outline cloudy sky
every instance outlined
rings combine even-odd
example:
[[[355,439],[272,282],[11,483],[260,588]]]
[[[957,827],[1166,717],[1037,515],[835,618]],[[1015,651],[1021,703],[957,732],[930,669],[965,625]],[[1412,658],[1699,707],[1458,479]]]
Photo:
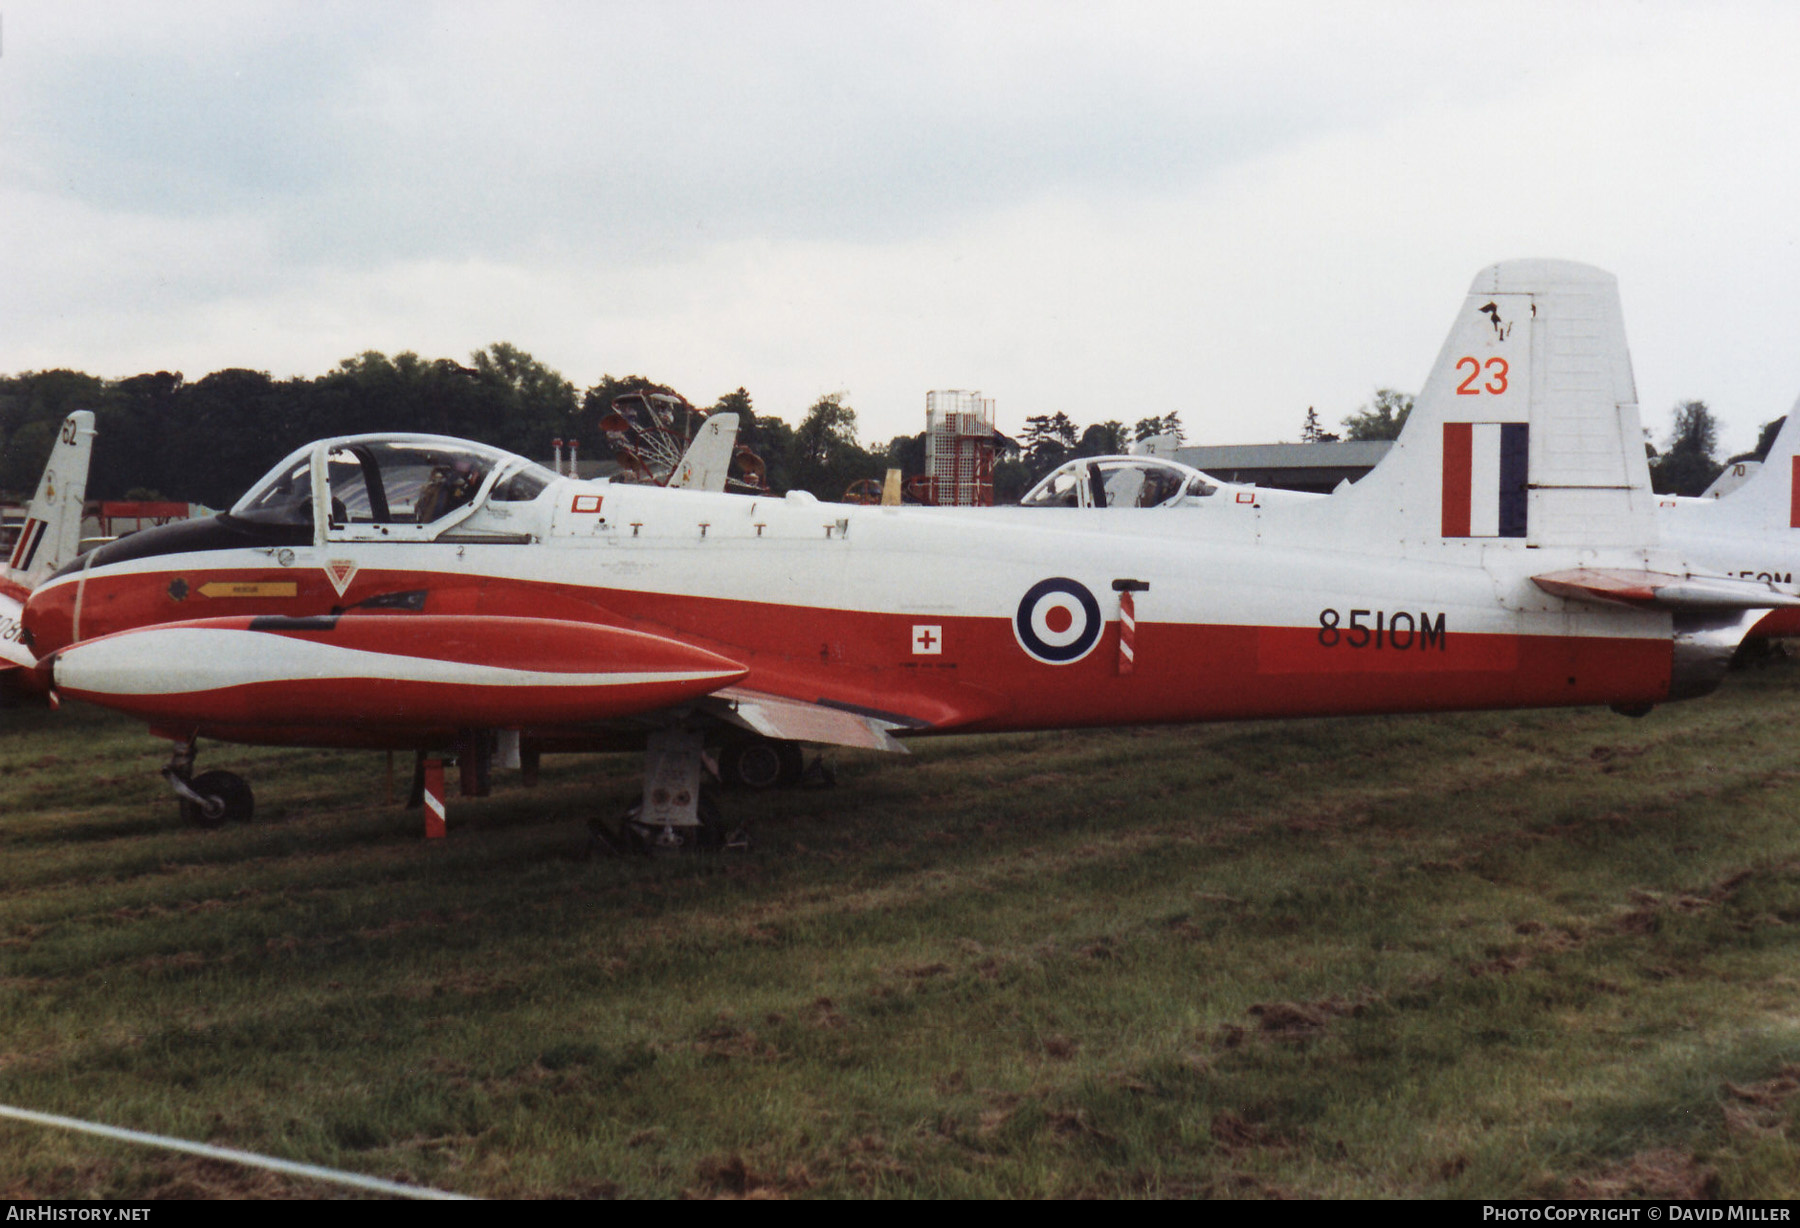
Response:
[[[1194,443],[1296,438],[1308,405],[1334,423],[1382,386],[1417,389],[1475,270],[1497,259],[1548,255],[1592,262],[1619,275],[1645,419],[1662,438],[1677,400],[1707,399],[1735,451],[1800,395],[1800,7],[1785,4],[1031,3],[249,3],[29,3],[0,7],[0,372],[66,366],[110,376],[173,368],[193,378],[227,365],[312,376],[367,348],[461,358],[490,341],[511,340],[584,387],[605,374],[650,374],[703,404],[742,384],[760,409],[794,420],[820,393],[846,391],[869,442],[921,429],[928,388],[978,388],[997,399],[1001,429],[1059,410],[1081,423],[1179,411]]]

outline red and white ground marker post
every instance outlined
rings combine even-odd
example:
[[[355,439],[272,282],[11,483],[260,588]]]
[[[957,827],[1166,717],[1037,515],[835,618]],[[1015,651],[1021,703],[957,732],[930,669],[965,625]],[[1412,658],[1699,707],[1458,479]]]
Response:
[[[1136,649],[1136,617],[1134,593],[1147,591],[1149,587],[1147,582],[1125,579],[1113,580],[1113,587],[1119,594],[1119,628],[1117,673],[1122,676],[1131,674],[1135,671]]]
[[[424,763],[423,807],[425,812],[425,838],[430,839],[444,838],[446,834],[444,771],[443,759],[428,756]]]

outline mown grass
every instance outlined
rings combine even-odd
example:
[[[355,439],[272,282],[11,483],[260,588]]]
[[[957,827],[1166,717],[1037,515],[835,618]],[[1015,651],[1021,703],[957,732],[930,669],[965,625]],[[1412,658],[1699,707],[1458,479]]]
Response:
[[[166,749],[133,726],[85,711],[0,717],[0,1102],[486,1195],[1445,1196],[1800,1195],[1800,767],[1788,734],[1800,713],[1800,669],[1735,674],[1717,696],[1630,721],[1602,712],[1490,714],[953,739],[916,745],[914,758],[840,755],[841,788],[726,799],[758,834],[748,855],[582,861],[581,821],[620,810],[636,787],[630,758],[549,760],[538,790],[503,781],[493,798],[451,802],[451,838],[426,845],[418,818],[387,802],[383,755],[208,747],[202,766],[237,769],[257,786],[259,821],[211,833],[181,827],[156,772]],[[0,1193],[17,1197],[325,1193],[321,1186],[0,1122]]]

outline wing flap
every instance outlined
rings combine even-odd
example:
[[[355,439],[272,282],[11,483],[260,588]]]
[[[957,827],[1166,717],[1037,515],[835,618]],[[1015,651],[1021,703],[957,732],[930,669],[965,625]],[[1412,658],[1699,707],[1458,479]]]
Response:
[[[905,746],[893,736],[892,730],[907,728],[910,723],[898,718],[889,720],[876,715],[792,699],[738,687],[728,687],[714,693],[705,703],[718,708],[720,716],[764,736],[791,741],[908,753]]]

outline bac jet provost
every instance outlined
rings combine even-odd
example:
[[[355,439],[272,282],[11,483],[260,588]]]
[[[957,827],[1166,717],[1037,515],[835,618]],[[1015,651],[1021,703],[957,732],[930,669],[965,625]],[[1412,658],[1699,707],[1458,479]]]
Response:
[[[1146,509],[950,509],[822,504],[806,493],[758,497],[579,482],[493,448],[439,437],[375,435],[323,440],[287,457],[225,515],[143,532],[91,552],[34,591],[24,614],[41,687],[136,715],[177,746],[169,774],[179,793],[245,815],[250,791],[228,772],[191,776],[195,740],[463,751],[465,781],[484,744],[521,763],[546,750],[646,748],[646,783],[624,831],[637,844],[717,843],[722,826],[699,792],[708,747],[830,744],[899,749],[898,735],[1232,719],[1597,704],[1633,711],[1712,690],[1744,633],[1770,609],[1800,605],[1790,589],[1753,579],[1697,574],[1660,537],[1614,278],[1579,264],[1525,260],[1480,272],[1395,447],[1363,481],[1328,497],[1273,503],[1223,518]]]
[[[23,611],[31,590],[78,554],[87,478],[95,433],[93,412],[84,410],[71,413],[62,423],[21,529],[0,566],[0,703],[8,702],[24,679],[21,674],[36,662],[24,644]]]
[[[1778,432],[1762,462],[1741,483],[1716,497],[1660,499],[1659,513],[1665,541],[1693,563],[1738,578],[1791,587],[1800,568],[1800,405],[1798,401]],[[1800,607],[1772,610],[1753,627],[1749,635],[1760,638],[1800,635]]]

